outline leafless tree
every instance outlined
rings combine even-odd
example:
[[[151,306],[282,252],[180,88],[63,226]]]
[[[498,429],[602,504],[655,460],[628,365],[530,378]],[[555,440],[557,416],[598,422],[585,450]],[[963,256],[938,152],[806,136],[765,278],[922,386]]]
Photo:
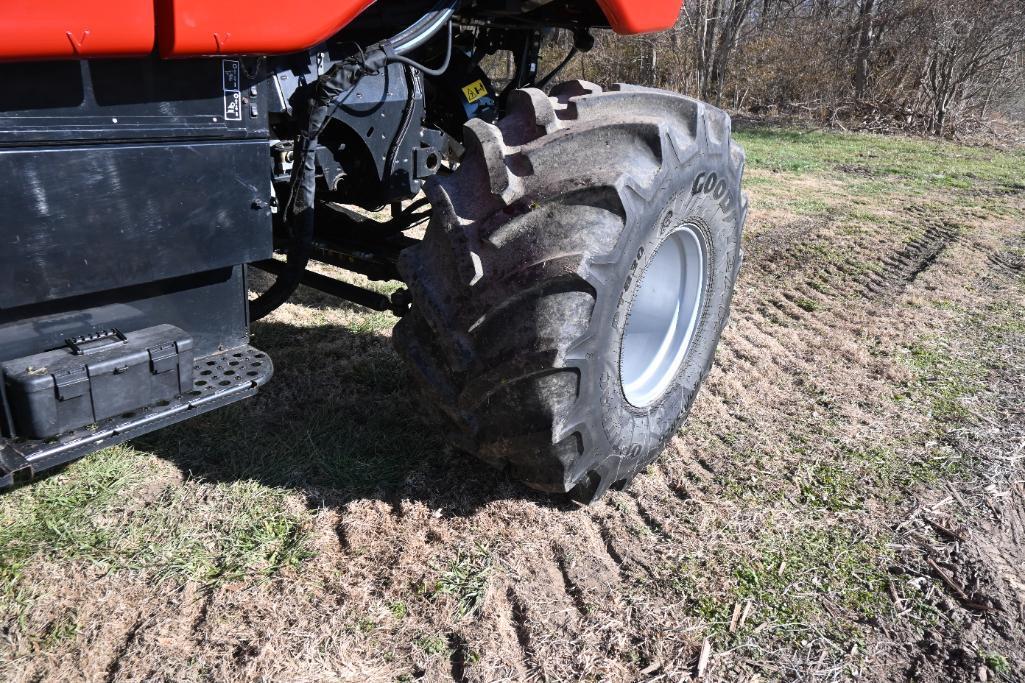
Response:
[[[923,129],[938,135],[956,134],[967,122],[987,116],[1025,116],[1025,0],[987,0],[970,4],[954,0],[686,0],[678,25],[667,33],[627,38],[601,34],[592,52],[577,59],[567,73],[592,80],[634,82],[678,90],[726,107],[762,112],[817,117],[825,121],[872,128],[901,127]],[[561,41],[550,57],[561,60],[567,41]]]
[[[687,11],[695,27],[696,68],[701,97],[717,104],[721,102],[731,58],[738,47],[742,31],[756,0],[694,0]]]
[[[951,114],[961,111],[975,100],[985,102],[985,94],[1002,76],[1009,59],[1025,45],[1025,5],[1019,0],[992,0],[986,4],[966,3],[942,3],[929,9],[935,34],[931,41],[922,84],[930,105],[929,129],[940,136],[945,133]]]
[[[860,0],[858,15],[858,24],[857,28],[858,38],[855,60],[855,96],[860,99],[865,97],[869,75],[869,62],[874,36],[874,17],[877,0]]]

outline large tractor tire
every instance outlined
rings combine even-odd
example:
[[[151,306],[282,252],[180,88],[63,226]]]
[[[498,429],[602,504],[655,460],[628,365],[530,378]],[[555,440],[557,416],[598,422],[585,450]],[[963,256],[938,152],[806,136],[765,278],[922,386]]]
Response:
[[[685,418],[708,371],[725,324],[741,260],[741,234],[747,202],[740,188],[745,155],[731,140],[730,118],[722,111],[692,99],[653,89],[617,85],[605,93],[594,84],[577,81],[558,86],[550,96],[530,88],[511,94],[508,115],[495,126],[474,119],[465,126],[466,155],[453,175],[433,179],[426,191],[435,211],[423,242],[403,252],[399,266],[412,294],[413,308],[395,329],[395,343],[432,403],[446,416],[452,443],[534,487],[547,492],[569,492],[584,502],[600,497],[610,486],[623,487],[655,458]]]

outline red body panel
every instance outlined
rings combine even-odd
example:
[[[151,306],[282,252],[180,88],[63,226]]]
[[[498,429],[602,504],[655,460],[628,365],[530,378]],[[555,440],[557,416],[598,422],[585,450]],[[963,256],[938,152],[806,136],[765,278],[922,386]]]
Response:
[[[111,56],[144,55],[152,51],[154,46],[154,17],[153,0],[0,0],[0,59],[83,58]]]
[[[270,54],[295,52],[315,45],[337,32],[370,5],[375,0],[335,0],[331,3],[320,0],[289,0],[283,3],[278,0],[157,0],[158,43],[161,55],[167,57],[232,54]]]
[[[616,33],[627,34],[649,33],[666,30],[675,25],[683,6],[683,0],[596,0]]]
[[[290,0],[284,4],[277,0],[107,0],[0,0],[0,60],[18,59],[81,58],[149,55],[157,42],[161,56],[180,57],[203,55],[290,53],[311,47],[339,31],[375,0]],[[671,28],[678,18],[684,0],[597,0],[614,31],[624,34],[647,33]]]

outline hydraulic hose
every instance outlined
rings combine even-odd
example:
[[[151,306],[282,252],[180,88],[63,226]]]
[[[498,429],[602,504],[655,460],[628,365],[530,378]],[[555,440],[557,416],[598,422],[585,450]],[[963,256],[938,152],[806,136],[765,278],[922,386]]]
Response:
[[[436,77],[440,76],[447,70],[451,60],[453,45],[453,30],[452,23],[448,21],[448,42],[446,51],[446,55],[442,64],[438,67],[433,69],[415,61],[397,54],[391,57],[388,61],[401,63],[418,70],[428,76]]]
[[[536,83],[534,87],[541,89],[544,89],[571,61],[580,51],[576,46],[573,46],[563,60],[548,74]]]
[[[408,28],[387,40],[384,44],[390,44],[394,53],[400,55],[406,54],[421,46],[441,29],[451,18],[459,5],[459,0],[442,0],[420,19]]]
[[[292,232],[290,237],[286,263],[281,275],[277,277],[270,287],[249,303],[249,313],[250,321],[255,321],[267,316],[287,301],[296,290],[312,254],[314,231],[313,209],[309,209],[289,221]]]

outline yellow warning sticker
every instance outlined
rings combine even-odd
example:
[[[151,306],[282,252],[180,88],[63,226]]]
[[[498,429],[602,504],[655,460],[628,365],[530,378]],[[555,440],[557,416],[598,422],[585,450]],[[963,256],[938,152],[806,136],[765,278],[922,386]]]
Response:
[[[472,103],[486,96],[488,92],[481,79],[474,82],[462,88],[465,97],[468,103]]]

